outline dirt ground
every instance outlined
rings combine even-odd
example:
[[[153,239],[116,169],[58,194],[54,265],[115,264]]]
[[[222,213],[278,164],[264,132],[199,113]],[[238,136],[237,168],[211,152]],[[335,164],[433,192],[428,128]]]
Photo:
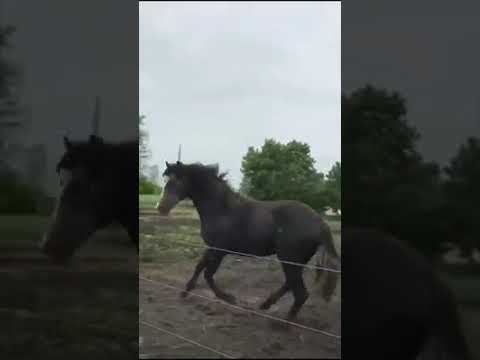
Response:
[[[212,300],[208,300],[191,295],[184,299],[180,298],[179,290],[165,287],[159,284],[164,284],[182,289],[190,277],[196,264],[196,257],[176,258],[172,255],[147,262],[141,262],[139,270],[140,342],[140,358],[221,358],[222,356],[211,351],[203,349],[168,333],[173,333],[207,346],[228,356],[246,358],[341,358],[341,340],[305,329],[292,326],[233,308],[222,302],[216,302],[213,294],[201,275],[194,293],[207,297]],[[241,258],[229,255],[225,259],[215,277],[219,286],[236,297],[238,306],[276,317],[284,318],[294,300],[291,294],[286,295],[268,311],[258,310],[258,306],[269,294],[280,286],[284,280],[279,264],[250,258]],[[304,277],[310,296],[299,314],[297,322],[302,325],[337,335],[341,335],[341,281],[339,281],[336,292],[330,303],[326,303],[321,297],[322,280],[315,284],[313,271],[306,268]],[[174,216],[170,219],[162,218],[152,212],[144,212],[140,219],[141,233],[157,234],[155,241],[159,242],[183,226],[186,234],[193,229],[198,231],[198,223],[189,216]],[[170,332],[165,333],[141,323],[144,322]],[[158,283],[148,282],[142,278],[150,279]]]
[[[41,219],[2,218],[3,232],[0,236],[0,323],[2,327],[0,334],[0,352],[5,359],[32,359],[38,357],[52,359],[80,359],[91,358],[114,359],[127,359],[136,358],[138,353],[138,293],[137,289],[138,279],[136,251],[118,231],[107,230],[94,236],[89,242],[76,256],[71,266],[65,268],[51,265],[35,246],[45,222]],[[33,222],[38,222],[39,226],[35,226]]]

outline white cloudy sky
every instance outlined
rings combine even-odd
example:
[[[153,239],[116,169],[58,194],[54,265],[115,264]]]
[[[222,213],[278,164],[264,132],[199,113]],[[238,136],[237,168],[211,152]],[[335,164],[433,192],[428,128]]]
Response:
[[[407,99],[407,118],[419,131],[422,137],[418,143],[418,149],[427,161],[434,161],[445,166],[457,152],[468,136],[480,136],[480,94],[479,90],[480,76],[478,69],[480,61],[480,48],[477,44],[480,37],[480,28],[478,24],[478,15],[480,11],[480,3],[475,1],[465,2],[460,6],[453,7],[451,2],[428,1],[416,2],[415,7],[405,6],[404,2],[386,2],[382,0],[370,0],[365,2],[353,1],[343,8],[344,31],[343,46],[343,85],[347,93],[363,86],[367,83],[393,91],[397,91]]]
[[[64,151],[63,136],[68,133],[74,140],[85,139],[91,134],[91,123],[95,95],[100,96],[102,101],[100,129],[100,135],[108,141],[132,140],[138,137],[137,71],[137,36],[138,19],[131,14],[137,10],[137,4],[130,1],[105,0],[98,2],[66,2],[62,0],[50,0],[47,5],[40,1],[27,2],[12,0],[0,0],[0,23],[16,26],[16,33],[11,37],[12,47],[8,54],[22,70],[23,80],[20,99],[31,109],[31,122],[20,135],[23,144],[45,144],[47,152],[47,160],[45,186],[48,191],[54,193],[58,190],[58,179],[54,169]]]
[[[163,172],[165,160],[176,161],[178,144],[182,143],[182,162],[220,163],[220,170],[229,170],[229,180],[237,187],[241,179],[241,160],[249,146],[260,147],[268,137],[285,143],[293,139],[309,143],[318,171],[327,171],[341,156],[341,6],[339,2],[177,2],[140,2],[139,60],[140,70],[140,113],[146,115],[146,124],[150,134],[151,164],[158,163]]]

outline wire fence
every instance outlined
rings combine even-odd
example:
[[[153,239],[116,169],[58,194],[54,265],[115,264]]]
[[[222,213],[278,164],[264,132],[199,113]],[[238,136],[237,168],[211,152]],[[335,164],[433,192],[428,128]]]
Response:
[[[206,300],[211,302],[218,303],[230,308],[286,324],[322,335],[341,342],[341,336],[333,333],[304,325],[291,321],[249,309],[240,306],[227,303],[221,300],[201,295],[191,290],[189,294]],[[264,257],[246,253],[225,249],[207,245],[175,240],[175,244],[198,248],[207,249],[260,260],[279,263],[283,263],[315,270],[319,270],[341,274],[341,270],[317,265],[304,264],[296,262],[281,260],[277,258],[269,257]],[[152,328],[180,339],[216,354],[226,358],[236,358],[231,355],[225,353],[208,346],[199,343],[193,340],[141,320],[141,323]],[[180,292],[184,292],[184,289],[140,276],[139,279],[159,286]],[[147,358],[145,354],[142,358]],[[324,251],[323,257],[326,256]]]
[[[266,314],[239,306],[223,302],[223,301],[198,294],[193,291],[190,291],[189,294],[209,301],[222,304],[227,307],[249,313],[272,320],[291,325],[300,328],[324,335],[335,339],[341,341],[341,336],[325,331],[283,319],[281,318]],[[153,280],[139,276],[141,280],[149,282],[165,288],[169,288],[181,292],[185,290],[168,284],[162,283],[158,281]]]
[[[157,326],[148,322],[140,320],[141,324],[161,332],[172,336],[184,341],[201,348],[226,358],[234,359],[235,357],[231,355],[225,353],[208,346],[202,344],[196,341],[187,338],[183,336]],[[139,354],[139,359],[145,359],[156,358],[158,354]]]
[[[209,249],[241,256],[253,258],[258,260],[289,264],[292,265],[311,269],[315,270],[319,270],[336,273],[341,273],[341,270],[336,269],[322,266],[308,264],[304,264],[296,262],[281,260],[277,258],[271,257],[264,257],[250,254],[216,247],[202,244],[196,244],[191,242],[179,241],[175,240],[175,244],[205,249]]]

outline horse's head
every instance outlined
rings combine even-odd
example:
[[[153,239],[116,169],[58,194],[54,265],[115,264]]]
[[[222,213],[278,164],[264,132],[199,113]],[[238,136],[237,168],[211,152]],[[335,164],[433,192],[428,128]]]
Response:
[[[223,179],[223,175],[218,175],[219,169],[217,165],[203,165],[199,163],[186,165],[178,161],[174,164],[166,163],[166,169],[163,174],[167,179],[162,198],[158,204],[157,209],[162,216],[167,216],[172,209],[181,201],[187,198],[193,199],[194,195],[205,194],[210,185],[217,183],[217,179]]]
[[[112,209],[107,208],[111,205],[111,195],[112,179],[108,178],[105,161],[106,146],[101,138],[91,135],[89,141],[72,143],[68,138],[64,138],[65,152],[58,164],[56,169],[60,183],[60,191],[50,227],[44,236],[39,246],[55,263],[63,263],[69,260],[75,251],[79,247],[99,228],[111,221]]]
[[[181,201],[188,197],[189,197],[190,188],[191,184],[188,177],[186,165],[178,161],[174,164],[166,163],[166,169],[163,174],[163,175],[167,180],[166,184],[163,190],[162,198],[158,204],[157,209],[162,216],[168,216],[169,212]]]

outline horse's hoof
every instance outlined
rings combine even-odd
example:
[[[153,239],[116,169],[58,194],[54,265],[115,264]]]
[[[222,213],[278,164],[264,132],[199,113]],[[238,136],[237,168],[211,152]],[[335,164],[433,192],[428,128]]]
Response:
[[[223,296],[222,299],[226,302],[230,304],[234,305],[236,304],[236,300],[234,296],[229,294],[227,294]]]
[[[289,313],[285,318],[286,321],[291,322],[296,322],[297,318],[297,314],[293,314]]]
[[[278,321],[272,321],[271,326],[273,329],[287,331],[291,328],[290,327],[288,323],[286,323]]]
[[[272,305],[267,302],[265,302],[261,304],[259,308],[261,310],[268,310],[271,306]]]
[[[333,296],[333,294],[327,294],[329,295],[325,295],[324,298],[325,302],[328,303],[330,302]]]

